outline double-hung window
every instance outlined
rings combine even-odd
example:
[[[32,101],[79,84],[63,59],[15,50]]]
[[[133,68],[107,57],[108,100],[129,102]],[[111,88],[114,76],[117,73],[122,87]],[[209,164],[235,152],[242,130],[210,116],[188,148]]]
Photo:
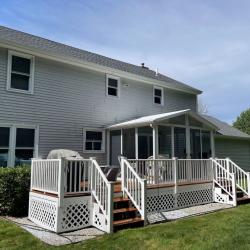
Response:
[[[105,135],[103,130],[95,129],[85,129],[84,132],[84,152],[97,152],[103,153],[104,151],[104,149]]]
[[[32,94],[34,89],[34,57],[31,55],[24,54],[19,52],[9,51],[8,54],[8,67],[7,86],[7,90],[24,93]]]
[[[35,129],[25,128],[17,128],[16,131],[16,137],[15,156],[15,165],[22,165],[28,163],[29,165],[31,158],[35,157],[34,156],[35,138]]]
[[[154,86],[153,91],[153,98],[154,104],[162,105],[163,107],[164,103],[164,92],[162,87]]]
[[[106,95],[108,96],[115,97],[119,97],[120,95],[120,78],[115,76],[107,75],[106,76]]]
[[[10,137],[10,128],[8,127],[0,127],[0,167],[6,167],[8,165],[9,153],[10,152],[9,148],[10,144],[9,145]]]

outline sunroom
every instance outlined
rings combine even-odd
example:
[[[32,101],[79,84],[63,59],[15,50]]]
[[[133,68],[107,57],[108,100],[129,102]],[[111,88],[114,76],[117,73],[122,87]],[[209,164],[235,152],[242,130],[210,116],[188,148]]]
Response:
[[[118,156],[121,155],[129,159],[155,159],[160,158],[169,159],[175,157],[179,159],[207,159],[215,156],[214,139],[214,132],[218,129],[215,126],[198,114],[188,109],[178,111],[154,115],[147,116],[109,126],[108,128],[108,149],[110,149],[108,162],[112,165],[118,165]]]

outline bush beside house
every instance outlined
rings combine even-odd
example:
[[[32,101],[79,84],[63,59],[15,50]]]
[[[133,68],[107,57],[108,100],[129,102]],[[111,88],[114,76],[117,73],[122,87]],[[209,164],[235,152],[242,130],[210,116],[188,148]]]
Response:
[[[28,212],[29,195],[30,181],[30,172],[31,170],[29,166],[22,167],[8,168],[4,168],[0,167],[0,215],[21,216],[27,216]]]

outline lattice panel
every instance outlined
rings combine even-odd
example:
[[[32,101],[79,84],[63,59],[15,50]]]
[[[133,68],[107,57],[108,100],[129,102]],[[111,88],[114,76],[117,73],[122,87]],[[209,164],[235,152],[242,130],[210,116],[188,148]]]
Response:
[[[213,194],[212,189],[205,189],[201,190],[194,190],[186,192],[179,193],[177,197],[177,206],[178,208],[191,206],[194,205],[203,204],[208,203],[213,201]]]
[[[156,195],[148,197],[147,198],[147,212],[149,213],[153,212],[157,212],[171,210],[174,208],[174,194],[170,194],[172,193],[168,194],[164,194]]]
[[[37,198],[31,196],[30,198],[29,213],[29,219],[46,228],[55,231],[56,229],[56,225],[57,211],[56,202],[54,202],[49,200]]]
[[[90,211],[88,207],[88,202],[78,200],[80,201],[76,201],[69,204],[64,204],[63,212],[62,216],[61,225],[62,231],[67,231],[82,228],[89,226],[90,220]]]
[[[225,196],[220,195],[217,193],[215,193],[215,202],[222,203],[227,203],[227,199],[225,199]]]
[[[105,217],[102,213],[101,214],[98,206],[95,202],[94,204],[93,215],[93,226],[94,226],[103,231],[106,231],[107,229],[107,222]]]

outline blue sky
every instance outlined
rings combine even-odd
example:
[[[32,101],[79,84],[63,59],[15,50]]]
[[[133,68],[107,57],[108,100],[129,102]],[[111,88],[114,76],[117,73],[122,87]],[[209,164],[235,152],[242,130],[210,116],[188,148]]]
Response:
[[[203,103],[207,105],[209,114],[213,115],[227,122],[232,123],[240,112],[250,107],[250,1],[238,0],[240,1],[222,0],[215,1],[207,0],[167,0],[163,1],[131,0],[121,1],[117,0],[87,1],[44,0],[40,1],[8,0],[1,0],[0,9],[0,24],[13,28],[71,45],[117,59],[136,64],[143,62],[152,69],[158,67],[159,72],[196,87],[204,91],[201,97]]]

